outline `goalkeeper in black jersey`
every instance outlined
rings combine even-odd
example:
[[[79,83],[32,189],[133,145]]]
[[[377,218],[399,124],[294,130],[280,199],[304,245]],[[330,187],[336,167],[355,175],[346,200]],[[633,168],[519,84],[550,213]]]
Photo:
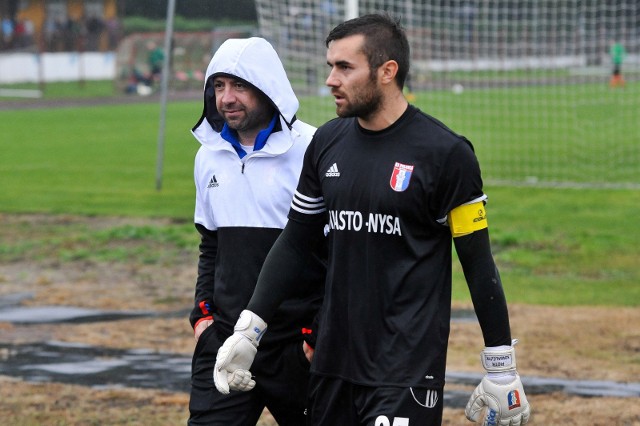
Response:
[[[465,411],[469,420],[499,425],[525,425],[531,413],[516,366],[506,301],[490,246],[481,173],[471,142],[407,102],[402,91],[409,68],[409,47],[403,28],[389,15],[373,14],[347,21],[334,28],[327,38],[329,74],[326,82],[335,98],[337,118],[318,128],[306,152],[301,175],[289,214],[289,222],[267,257],[252,298],[235,327],[235,331],[218,352],[214,377],[219,390],[240,389],[252,377],[249,368],[261,337],[280,303],[300,286],[297,278],[308,261],[314,242],[327,237],[330,252],[325,291],[309,389],[309,422],[312,426],[341,425],[438,425],[442,423],[444,382],[451,310],[451,269],[453,241],[466,278],[485,343],[480,357],[487,373],[470,398]]]

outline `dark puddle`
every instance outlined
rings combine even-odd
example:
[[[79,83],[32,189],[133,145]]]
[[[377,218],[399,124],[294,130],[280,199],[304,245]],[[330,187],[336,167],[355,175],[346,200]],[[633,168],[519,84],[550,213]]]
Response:
[[[144,317],[150,317],[156,315],[156,312],[146,311],[106,311],[68,306],[53,305],[49,306],[20,306],[20,303],[33,297],[30,293],[18,293],[0,297],[0,322],[8,322],[18,325],[41,324],[70,323],[78,324],[80,323],[97,322]]]
[[[56,382],[82,385],[98,388],[112,388],[133,387],[182,392],[189,392],[191,358],[183,355],[145,350],[121,350],[50,341],[44,342],[15,345],[0,343],[0,374],[16,377],[32,382]],[[622,383],[606,381],[571,380],[523,376],[523,383],[528,394],[540,394],[559,392],[586,397],[640,397],[640,383]],[[482,374],[454,372],[447,372],[447,381],[449,385],[461,385],[470,386],[468,391],[454,390],[444,392],[445,404],[449,407],[460,408],[464,407],[471,391],[482,378]]]
[[[76,324],[81,323],[111,321],[115,320],[154,316],[155,314],[151,312],[127,311],[98,311],[89,309],[66,306],[41,306],[37,307],[17,307],[4,309],[0,309],[0,322],[8,322],[19,325],[36,324],[72,323]]]
[[[521,378],[527,394],[542,394],[558,392],[585,397],[640,397],[640,383],[628,383],[609,381],[583,380],[575,380],[529,376],[526,376]],[[461,384],[475,387],[483,377],[482,373],[454,372],[447,372],[446,378],[448,384]]]
[[[122,350],[50,341],[15,345],[0,344],[0,374],[18,377],[31,382],[58,382],[82,385],[100,388],[129,387],[149,388],[173,391],[188,392],[190,380],[191,358],[181,355],[144,350]]]
[[[58,382],[103,388],[138,387],[183,392],[189,392],[191,357],[142,349],[125,350],[49,341],[19,344],[0,343],[0,374],[16,377],[33,382]],[[24,307],[16,306],[25,296],[23,294],[0,298],[0,322],[28,325],[47,323],[73,323],[107,321],[139,317],[152,317],[158,314],[150,312],[119,312],[101,311],[64,306]],[[524,385],[528,394],[540,394],[558,392],[587,397],[640,397],[640,383],[623,383],[607,381],[572,380],[523,376]],[[446,391],[444,397],[446,406],[457,408],[464,407],[471,391],[481,380],[483,374],[447,372],[447,384],[469,386],[469,391]],[[452,321],[477,321],[473,310],[453,311]],[[168,315],[182,316],[186,318],[187,312],[179,312]]]

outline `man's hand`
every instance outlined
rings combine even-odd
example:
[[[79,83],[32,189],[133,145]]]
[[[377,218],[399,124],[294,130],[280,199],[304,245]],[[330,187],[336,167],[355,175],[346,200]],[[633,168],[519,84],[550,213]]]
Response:
[[[482,363],[487,373],[470,397],[465,409],[466,417],[471,421],[476,422],[484,408],[487,408],[482,425],[519,426],[524,425],[528,422],[530,415],[530,408],[519,376],[516,369],[515,349],[511,346],[502,346],[498,347],[486,347],[481,354]],[[514,340],[512,344],[516,344],[518,340]]]
[[[315,350],[305,341],[303,341],[303,351],[306,358],[309,362],[310,364],[312,361]]]
[[[235,326],[233,335],[229,337],[219,349],[214,367],[213,378],[217,389],[220,393],[227,394],[232,390],[249,391],[255,386],[255,382],[252,378],[249,369],[255,357],[260,340],[268,325],[261,318],[250,311],[243,310]]]
[[[204,331],[207,328],[211,325],[212,325],[214,321],[210,319],[206,320],[203,320],[197,323],[197,324],[194,330],[194,337],[196,341],[197,343],[200,337],[200,336]]]

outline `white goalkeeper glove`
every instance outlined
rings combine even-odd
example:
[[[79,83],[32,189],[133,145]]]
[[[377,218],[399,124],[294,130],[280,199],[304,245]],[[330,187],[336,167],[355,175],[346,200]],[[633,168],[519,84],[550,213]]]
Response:
[[[525,394],[522,383],[516,369],[516,362],[514,346],[518,341],[514,339],[511,346],[487,347],[481,352],[481,361],[487,373],[470,397],[465,409],[466,418],[476,423],[482,411],[486,406],[486,411],[483,421],[483,426],[495,425],[506,426],[519,426],[524,425],[528,422],[530,415],[530,407]]]
[[[266,323],[258,316],[251,311],[243,310],[234,328],[234,333],[223,344],[218,350],[213,375],[215,386],[220,393],[227,394],[232,390],[243,391],[248,391],[254,388],[255,382],[252,378],[249,370],[255,357],[260,340],[267,327]]]

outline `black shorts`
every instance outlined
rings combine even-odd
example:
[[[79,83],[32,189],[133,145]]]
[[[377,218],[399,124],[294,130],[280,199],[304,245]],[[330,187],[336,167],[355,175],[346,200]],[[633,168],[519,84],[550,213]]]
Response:
[[[339,379],[321,376],[312,375],[310,382],[309,395],[309,419],[307,425],[312,426],[340,425],[361,426],[434,426],[441,425],[443,412],[443,389],[427,389],[388,387],[373,387],[357,385]]]
[[[620,75],[621,73],[621,65],[617,64],[614,64],[613,71],[613,75]]]
[[[225,395],[218,392],[213,381],[213,370],[218,349],[224,342],[227,336],[218,332],[214,324],[203,332],[196,346],[192,362],[191,392],[189,405],[190,415],[188,425],[227,426],[252,426],[256,424],[266,406],[280,426],[300,426],[306,423],[307,392],[309,376],[309,363],[304,354],[301,340],[274,347],[260,347],[251,369],[256,381],[256,388],[247,392],[235,392]]]

